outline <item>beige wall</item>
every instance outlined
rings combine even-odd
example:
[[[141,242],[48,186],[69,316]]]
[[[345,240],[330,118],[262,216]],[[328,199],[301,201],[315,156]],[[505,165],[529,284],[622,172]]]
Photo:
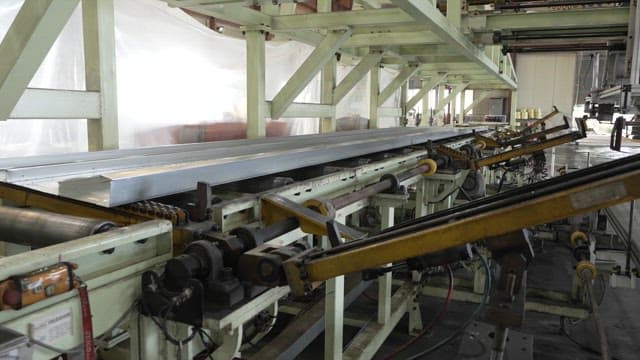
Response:
[[[490,114],[490,106],[491,98],[507,98],[509,95],[508,91],[495,90],[490,92],[490,95],[484,100],[479,103],[473,110],[473,114],[480,115],[485,115]],[[480,91],[474,91],[474,98],[478,97],[483,93]],[[507,114],[510,109],[507,108],[505,110]],[[499,115],[497,114],[491,114],[492,115]]]
[[[575,94],[575,77],[576,57],[575,53],[547,53],[545,54],[518,54],[516,58],[516,66],[518,79],[517,108],[541,108],[543,114],[550,112],[554,104],[560,111],[570,116],[572,112]]]

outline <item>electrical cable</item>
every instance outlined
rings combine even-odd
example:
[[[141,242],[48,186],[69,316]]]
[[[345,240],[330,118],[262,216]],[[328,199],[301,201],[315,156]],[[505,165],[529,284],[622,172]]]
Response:
[[[469,319],[457,330],[431,347],[406,359],[407,360],[412,360],[420,358],[433,352],[439,349],[461,335],[464,334],[465,330],[479,314],[487,303],[488,301],[490,291],[492,287],[492,274],[487,261],[485,257],[474,247],[474,251],[479,257],[485,271],[487,278],[486,278],[483,296],[481,302],[471,315]]]
[[[155,316],[151,315],[152,313],[143,299],[141,303],[146,313],[148,313],[151,319],[162,332],[165,337],[165,339],[174,345],[180,347],[190,342],[194,338],[197,333],[198,328],[194,327],[193,326],[191,334],[186,337],[182,339],[177,339],[170,334],[166,326],[166,316],[168,316],[168,311],[165,315],[164,322],[162,325]],[[159,313],[160,313],[167,308],[163,308]],[[168,305],[171,307],[173,305]]]
[[[205,349],[194,357],[195,360],[202,360],[207,358],[213,360],[212,353],[216,350],[216,346],[209,335],[204,329],[201,328],[197,331],[202,343],[205,347]],[[205,340],[204,335],[208,337],[209,341]]]
[[[390,359],[407,349],[426,334],[431,331],[433,327],[437,322],[441,321],[446,313],[452,298],[453,289],[454,285],[454,279],[453,272],[450,266],[447,266],[448,277],[449,281],[448,289],[444,304],[442,308],[438,314],[434,317],[430,323],[421,330],[418,334],[414,336],[406,342],[394,350],[389,354],[385,356],[385,360]]]

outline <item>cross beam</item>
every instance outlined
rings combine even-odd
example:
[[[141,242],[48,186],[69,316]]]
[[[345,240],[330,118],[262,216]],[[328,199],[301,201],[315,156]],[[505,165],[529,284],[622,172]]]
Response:
[[[0,121],[8,118],[60,33],[78,4],[79,0],[42,0],[40,1],[25,1],[0,45]]]
[[[339,30],[328,33],[324,40],[317,46],[305,61],[273,99],[271,107],[271,119],[278,119],[283,115],[287,108],[320,70],[331,58],[336,52],[349,38],[351,34],[351,30]]]

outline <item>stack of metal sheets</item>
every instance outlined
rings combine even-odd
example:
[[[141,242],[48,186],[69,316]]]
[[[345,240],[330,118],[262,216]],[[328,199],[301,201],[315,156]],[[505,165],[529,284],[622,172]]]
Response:
[[[199,181],[217,185],[358,156],[434,141],[443,140],[468,134],[473,130],[468,128],[392,128],[387,129],[340,132],[327,135],[312,135],[254,140],[242,140],[96,152],[0,159],[0,181],[16,184],[37,190],[106,207],[111,207],[157,197],[193,190]]]

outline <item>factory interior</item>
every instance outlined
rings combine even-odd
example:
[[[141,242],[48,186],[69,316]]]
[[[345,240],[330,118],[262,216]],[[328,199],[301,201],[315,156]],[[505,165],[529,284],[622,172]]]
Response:
[[[640,210],[635,202],[640,196],[640,8],[634,0],[0,0],[0,360],[306,359],[634,360],[640,358]]]

